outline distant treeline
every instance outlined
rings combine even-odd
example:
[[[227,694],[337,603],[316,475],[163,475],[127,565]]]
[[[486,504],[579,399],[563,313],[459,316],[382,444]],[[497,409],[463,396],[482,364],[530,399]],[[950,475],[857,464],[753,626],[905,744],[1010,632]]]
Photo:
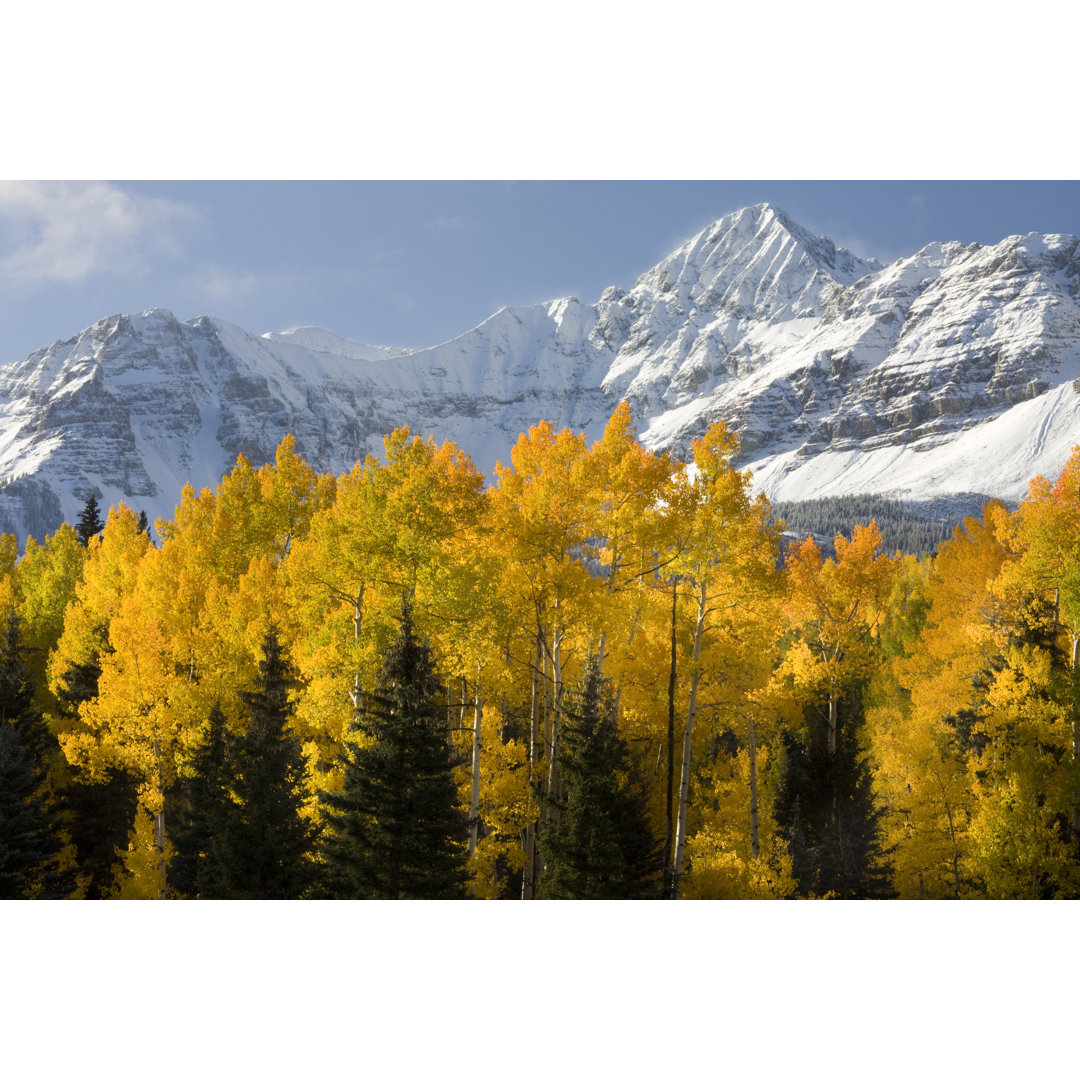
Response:
[[[803,538],[812,534],[831,551],[833,537],[839,532],[850,540],[853,527],[875,519],[883,538],[883,550],[916,555],[935,552],[941,542],[949,538],[965,516],[979,516],[984,505],[994,497],[980,493],[965,493],[936,499],[904,501],[867,494],[838,496],[802,501],[777,501],[772,504],[775,517],[785,522],[785,532]]]

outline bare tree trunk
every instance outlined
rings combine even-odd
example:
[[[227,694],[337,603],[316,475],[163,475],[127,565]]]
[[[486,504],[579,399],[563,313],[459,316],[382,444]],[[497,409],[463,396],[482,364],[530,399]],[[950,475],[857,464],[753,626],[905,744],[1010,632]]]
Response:
[[[540,680],[541,692],[540,701],[542,724],[542,739],[540,749],[540,757],[550,757],[552,749],[552,713],[550,705],[547,646],[546,634],[541,637],[543,643],[540,653]],[[546,781],[545,777],[544,784],[545,793],[547,792]]]
[[[616,716],[620,715],[622,686],[621,683],[615,687],[614,710]],[[629,649],[633,642],[637,627],[633,625],[627,640],[627,648]]]
[[[466,676],[462,673],[460,679],[460,694],[459,711],[458,730],[466,730],[466,715],[468,699],[468,690]]]
[[[828,755],[831,757],[835,755],[837,747],[838,703],[834,686],[830,684],[830,694],[828,704]]]
[[[468,845],[469,858],[474,854],[478,841],[480,783],[481,751],[481,732],[482,704],[480,686],[480,668],[478,663],[477,668],[477,680],[475,686],[471,762],[471,784],[469,814],[470,826],[470,835]]]
[[[152,745],[155,762],[157,792],[161,802],[161,807],[155,815],[154,837],[158,858],[157,868],[159,876],[159,899],[166,899],[167,892],[165,853],[165,820],[164,799],[160,747],[159,741],[155,738]]]
[[[954,890],[956,899],[960,899],[960,881],[958,869],[958,853],[951,810],[946,802],[945,806],[949,825],[950,839],[953,847],[952,854],[952,868],[954,880]]]
[[[358,665],[354,678],[354,685],[349,694],[354,710],[354,721],[359,719],[362,709],[362,694],[361,673]],[[361,585],[354,601],[354,643],[358,643],[360,638],[362,622],[362,606],[365,586]]]
[[[1072,645],[1071,668],[1073,703],[1072,757],[1074,761],[1080,753],[1080,633],[1074,628],[1072,632]],[[1077,802],[1077,796],[1074,794],[1074,806],[1071,824],[1074,837],[1080,837],[1080,806]]]
[[[756,772],[756,754],[755,731],[753,716],[751,715],[748,720],[748,743],[750,798],[752,856],[756,859],[760,857],[759,838],[759,821]]]
[[[538,760],[540,724],[540,710],[542,647],[541,631],[538,624],[532,678],[532,688],[529,757],[529,776],[530,790],[534,789]],[[536,821],[530,821],[526,827],[524,847],[525,861],[522,886],[522,900],[531,900],[535,898],[535,887]]]
[[[553,632],[551,657],[552,669],[552,704],[551,751],[548,776],[548,794],[551,799],[558,800],[561,796],[561,779],[558,752],[562,721],[561,708],[563,685],[561,649],[563,629],[556,627]]]
[[[671,648],[669,680],[666,779],[665,801],[666,821],[663,861],[663,885],[665,898],[673,898],[672,864],[672,850],[674,829],[673,816],[674,765],[675,745],[675,701],[677,654],[676,621],[677,591],[677,579],[673,578],[672,587]]]
[[[700,677],[700,655],[706,615],[706,579],[702,578],[700,585],[698,613],[695,630],[690,687],[686,724],[684,729],[678,807],[673,875],[674,880],[673,895],[677,900],[680,894],[680,881],[683,870],[691,761],[692,738],[697,706],[697,690]]]

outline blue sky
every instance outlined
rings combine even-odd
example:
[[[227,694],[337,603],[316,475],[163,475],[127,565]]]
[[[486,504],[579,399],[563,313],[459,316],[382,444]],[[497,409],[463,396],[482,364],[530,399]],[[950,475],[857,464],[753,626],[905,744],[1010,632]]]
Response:
[[[0,361],[20,360],[33,349],[67,337],[103,316],[165,306],[183,320],[210,313],[259,333],[314,323],[368,344],[427,346],[464,332],[505,304],[538,302],[570,294],[593,302],[607,285],[627,286],[684,240],[726,212],[764,200],[780,206],[806,227],[862,255],[888,261],[934,240],[993,242],[1016,232],[1065,232],[1080,235],[1080,182],[927,181],[801,182],[797,181],[295,182],[270,181],[130,182],[0,182]]]

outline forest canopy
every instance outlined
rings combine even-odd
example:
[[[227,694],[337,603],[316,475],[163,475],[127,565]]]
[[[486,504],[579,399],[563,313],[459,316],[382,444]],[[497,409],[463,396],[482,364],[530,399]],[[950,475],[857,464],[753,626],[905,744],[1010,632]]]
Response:
[[[522,435],[489,482],[458,447],[395,430],[383,449],[340,477],[315,474],[286,437],[271,463],[257,469],[242,457],[214,490],[184,488],[173,519],[154,522],[154,538],[133,507],[111,506],[102,526],[95,506],[39,543],[0,537],[0,887],[5,897],[142,898],[464,897],[483,898],[1078,898],[1080,890],[1080,446],[1057,479],[1035,478],[1017,509],[990,500],[945,536],[913,534],[918,555],[887,547],[871,504],[824,548],[812,535],[782,543],[785,521],[733,463],[739,440],[720,422],[695,442],[689,464],[642,448],[624,403],[595,443],[542,422]]]

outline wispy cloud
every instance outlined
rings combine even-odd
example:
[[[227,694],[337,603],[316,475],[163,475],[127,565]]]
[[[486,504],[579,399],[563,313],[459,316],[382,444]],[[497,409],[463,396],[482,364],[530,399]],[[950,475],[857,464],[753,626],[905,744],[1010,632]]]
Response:
[[[132,193],[106,182],[89,183],[0,181],[0,278],[10,284],[37,285],[80,282],[96,274],[120,274],[144,272],[153,257],[180,257],[186,231],[202,222],[202,212],[190,204]]]

